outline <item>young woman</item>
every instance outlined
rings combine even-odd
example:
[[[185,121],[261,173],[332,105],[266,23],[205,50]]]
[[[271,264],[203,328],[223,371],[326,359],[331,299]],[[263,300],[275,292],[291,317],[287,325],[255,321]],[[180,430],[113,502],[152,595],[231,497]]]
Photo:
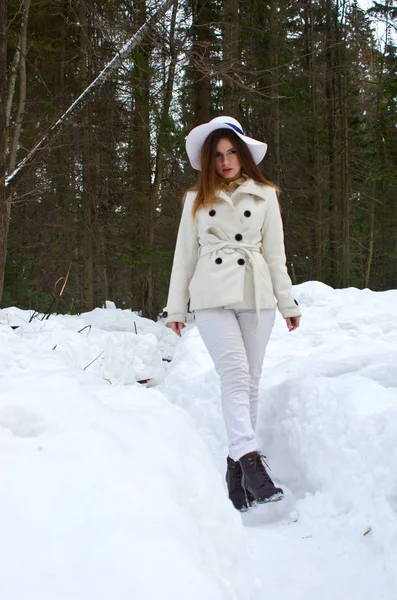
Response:
[[[276,302],[290,332],[298,327],[301,313],[291,294],[291,282],[287,272],[281,219],[275,186],[264,178],[257,166],[266,153],[267,145],[245,135],[238,120],[223,115],[193,129],[186,139],[186,148],[192,167],[200,172],[197,186],[186,193],[175,251],[167,305],[167,324],[179,337],[184,326],[189,298],[199,331],[220,377],[222,406],[229,447],[226,477],[230,499],[238,510],[245,510],[255,502],[261,503],[283,499],[283,491],[274,485],[265,467],[260,447],[255,437],[259,382],[266,348],[274,322]]]

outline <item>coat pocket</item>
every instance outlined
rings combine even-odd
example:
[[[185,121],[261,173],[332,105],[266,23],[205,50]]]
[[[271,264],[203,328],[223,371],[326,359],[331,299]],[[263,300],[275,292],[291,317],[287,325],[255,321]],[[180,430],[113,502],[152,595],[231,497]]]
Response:
[[[239,265],[237,261],[236,253],[228,254],[222,251],[202,256],[199,260],[196,266],[195,272],[189,286],[192,310],[224,306],[241,301],[243,297],[244,279],[245,268]]]

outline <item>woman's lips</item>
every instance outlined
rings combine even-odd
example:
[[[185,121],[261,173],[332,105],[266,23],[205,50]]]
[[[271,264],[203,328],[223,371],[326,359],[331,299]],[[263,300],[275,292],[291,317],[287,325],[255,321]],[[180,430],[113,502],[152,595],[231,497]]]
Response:
[[[224,173],[232,171],[232,169],[230,168],[228,169],[223,169],[223,171]]]

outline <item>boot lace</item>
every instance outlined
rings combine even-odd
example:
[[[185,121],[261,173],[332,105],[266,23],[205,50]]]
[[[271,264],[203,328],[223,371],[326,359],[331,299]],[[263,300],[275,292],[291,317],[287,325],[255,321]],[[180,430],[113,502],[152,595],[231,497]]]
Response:
[[[263,454],[258,452],[255,457],[255,468],[261,471],[263,474],[265,478],[269,483],[273,484],[273,482],[268,473],[265,467],[265,466],[270,470],[271,470],[266,460],[267,457]]]
[[[260,458],[262,462],[262,464],[264,464],[267,468],[267,469],[271,470],[271,469],[266,460],[267,457],[264,454],[260,453],[259,454]]]
[[[228,465],[228,473],[230,485],[233,488],[240,486],[241,486],[242,472],[241,465],[238,463],[240,462],[230,461]]]

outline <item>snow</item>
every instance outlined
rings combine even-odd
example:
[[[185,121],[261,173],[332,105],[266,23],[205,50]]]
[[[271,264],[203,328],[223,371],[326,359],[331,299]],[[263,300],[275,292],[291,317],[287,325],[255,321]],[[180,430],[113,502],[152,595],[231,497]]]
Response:
[[[107,307],[78,316],[52,315],[47,321],[38,316],[29,323],[31,312],[9,307],[0,311],[0,600],[126,599],[261,600],[277,596],[278,600],[333,600],[346,597],[367,600],[395,600],[397,596],[397,322],[394,316],[397,291],[375,292],[351,288],[336,290],[318,282],[306,282],[293,290],[304,314],[300,328],[291,334],[278,314],[264,365],[257,433],[272,470],[272,478],[286,491],[283,502],[259,506],[242,515],[234,510],[225,493],[224,474],[227,449],[219,397],[219,380],[194,324],[189,324],[180,340],[160,321],[155,323],[107,302]]]

